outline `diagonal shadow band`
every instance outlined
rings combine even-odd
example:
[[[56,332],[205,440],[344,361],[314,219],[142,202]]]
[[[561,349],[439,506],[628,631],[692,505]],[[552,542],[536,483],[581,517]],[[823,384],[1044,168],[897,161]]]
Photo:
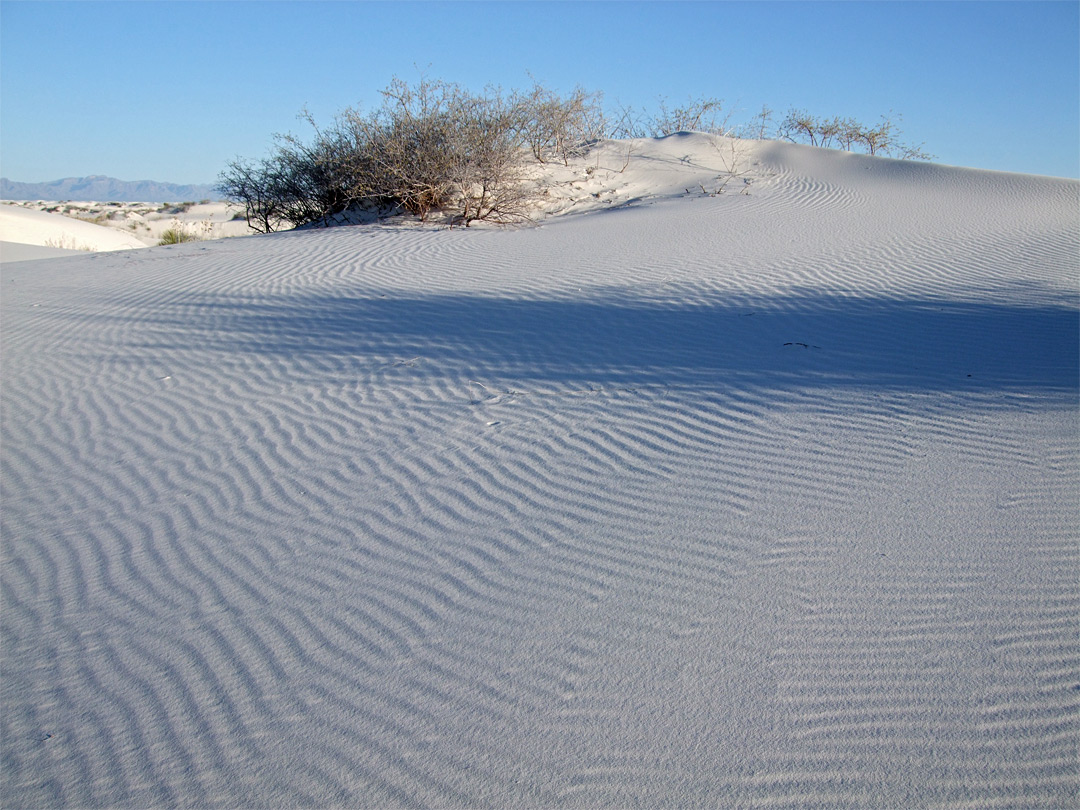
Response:
[[[505,298],[467,294],[383,295],[358,293],[354,295],[293,294],[273,296],[210,295],[191,297],[146,314],[132,340],[164,350],[198,347],[205,351],[273,355],[301,363],[306,358],[355,362],[365,358],[422,357],[428,373],[476,375],[517,380],[720,387],[731,385],[876,388],[918,391],[1040,392],[1075,399],[1080,385],[1080,312],[1071,300],[1001,301],[987,296],[972,300],[847,297],[833,293],[798,292],[781,296],[727,298],[682,305],[612,294],[579,297]]]

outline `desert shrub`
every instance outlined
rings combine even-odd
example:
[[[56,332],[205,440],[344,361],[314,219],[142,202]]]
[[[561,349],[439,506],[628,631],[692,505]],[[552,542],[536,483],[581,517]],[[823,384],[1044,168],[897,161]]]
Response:
[[[861,150],[871,155],[885,155],[904,159],[931,160],[935,157],[925,152],[922,144],[916,146],[900,143],[899,115],[882,116],[878,124],[872,127],[863,124],[852,118],[822,118],[814,116],[804,110],[791,109],[777,127],[777,136],[781,139],[829,148],[836,146],[848,151]]]
[[[456,218],[466,225],[478,220],[507,222],[527,217],[531,193],[524,184],[524,163],[521,145],[523,119],[520,106],[514,99],[504,99],[498,94],[482,98],[472,98],[457,117],[452,137],[450,176],[453,184],[452,198],[460,212]],[[554,147],[565,157],[570,147],[567,140]]]
[[[773,110],[765,104],[758,113],[754,115],[751,121],[739,127],[736,131],[737,138],[745,139],[764,140],[771,132],[773,128]]]
[[[219,177],[218,190],[228,199],[242,203],[244,207],[243,215],[249,227],[253,230],[264,233],[271,233],[286,223],[280,211],[277,190],[274,183],[273,164],[269,157],[257,163],[238,158],[229,163]]]
[[[382,104],[372,111],[345,109],[324,129],[306,111],[299,116],[311,127],[309,138],[278,134],[267,157],[254,161],[237,158],[220,175],[217,189],[225,199],[240,203],[249,228],[266,233],[288,226],[330,225],[346,212],[362,211],[379,215],[406,213],[425,220],[434,210],[465,226],[478,220],[505,222],[526,218],[538,190],[525,181],[530,160],[570,162],[601,138],[659,137],[686,130],[728,136],[734,131],[719,99],[705,96],[671,107],[663,98],[652,115],[626,106],[610,117],[603,109],[600,95],[577,88],[565,97],[537,83],[527,92],[505,94],[495,87],[474,94],[453,83],[422,78],[413,85],[396,78],[382,93]],[[886,117],[874,128],[848,118],[822,119],[794,109],[776,127],[777,138],[902,157],[930,159],[920,148],[902,145],[894,118]],[[772,111],[765,107],[742,132],[762,139],[772,121]]]
[[[455,186],[455,173],[461,163],[470,159],[464,144],[464,133],[482,100],[473,98],[453,83],[421,79],[414,87],[396,78],[383,92],[384,102],[380,109],[366,117],[355,111],[346,112],[348,168],[360,196],[368,206],[400,209],[425,219],[430,211],[448,206]]]
[[[606,136],[607,132],[606,118],[602,109],[600,93],[587,93],[583,88],[576,88],[573,93],[565,98],[538,83],[534,83],[532,90],[518,100],[521,134],[536,160],[543,163],[552,158],[559,159],[567,166],[570,158],[580,156],[590,144]]]
[[[661,137],[678,132],[701,132],[724,135],[729,134],[728,117],[722,117],[722,100],[710,97],[691,99],[684,105],[669,108],[665,99],[659,99],[659,112],[649,119],[650,133],[651,137]]]
[[[275,151],[262,165],[267,186],[265,195],[269,204],[263,218],[270,212],[279,219],[297,225],[320,222],[327,223],[330,216],[347,209],[354,200],[348,175],[347,156],[342,154],[333,134],[324,134],[316,128],[316,138],[309,144],[294,136],[278,136]]]
[[[652,113],[629,106],[620,107],[608,127],[608,137],[621,139],[632,138],[659,138],[679,132],[701,132],[717,135],[728,135],[732,133],[729,124],[730,114],[724,116],[722,100],[712,97],[691,98],[684,105],[671,107],[662,96],[658,101],[658,110]]]
[[[385,213],[406,212],[424,220],[434,210],[449,212],[453,220],[467,225],[477,220],[509,221],[526,217],[532,193],[522,181],[529,149],[541,159],[554,153],[566,161],[587,130],[589,109],[585,95],[578,93],[565,100],[539,88],[527,96],[503,94],[495,88],[475,95],[450,82],[422,79],[413,86],[397,78],[383,92],[383,104],[373,112],[345,109],[328,129],[320,129],[307,113],[303,114],[315,134],[308,142],[292,135],[276,137],[274,151],[260,162],[233,160],[219,178],[218,190],[227,198],[243,204],[250,227],[267,233],[284,225],[328,224],[335,215],[354,208]]]

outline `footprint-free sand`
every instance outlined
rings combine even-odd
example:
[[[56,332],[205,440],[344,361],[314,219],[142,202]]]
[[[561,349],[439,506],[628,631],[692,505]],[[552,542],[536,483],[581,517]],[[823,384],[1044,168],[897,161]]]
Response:
[[[1,804],[5,807],[1068,807],[1077,800],[1080,721],[1080,305],[1080,182],[911,163],[767,142],[739,146],[742,171],[720,191],[727,153],[705,135],[682,135],[633,145],[612,143],[560,173],[534,226],[476,229],[363,225],[3,264],[0,285],[2,552]]]

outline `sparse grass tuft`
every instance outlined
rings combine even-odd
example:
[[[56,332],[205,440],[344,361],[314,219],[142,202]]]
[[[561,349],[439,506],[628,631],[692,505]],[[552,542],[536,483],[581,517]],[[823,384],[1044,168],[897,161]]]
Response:
[[[77,250],[87,252],[93,252],[94,250],[91,246],[76,241],[75,238],[67,234],[48,239],[44,242],[46,247],[58,248],[68,250]]]
[[[162,233],[162,237],[158,243],[160,245],[171,245],[194,241],[200,241],[200,236],[186,229],[181,225],[177,223]]]

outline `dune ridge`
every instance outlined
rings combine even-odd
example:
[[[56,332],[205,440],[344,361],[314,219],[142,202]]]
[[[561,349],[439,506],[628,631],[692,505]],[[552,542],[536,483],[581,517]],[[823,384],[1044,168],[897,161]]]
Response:
[[[2,272],[2,758],[4,806],[360,807],[365,806],[1068,806],[1078,795],[1080,458],[1077,182],[879,160],[788,145],[760,145],[750,193],[685,194],[687,176],[707,176],[715,147],[700,135],[643,145],[626,171],[608,175],[611,204],[584,202],[536,227],[463,233],[370,225],[4,265]]]

